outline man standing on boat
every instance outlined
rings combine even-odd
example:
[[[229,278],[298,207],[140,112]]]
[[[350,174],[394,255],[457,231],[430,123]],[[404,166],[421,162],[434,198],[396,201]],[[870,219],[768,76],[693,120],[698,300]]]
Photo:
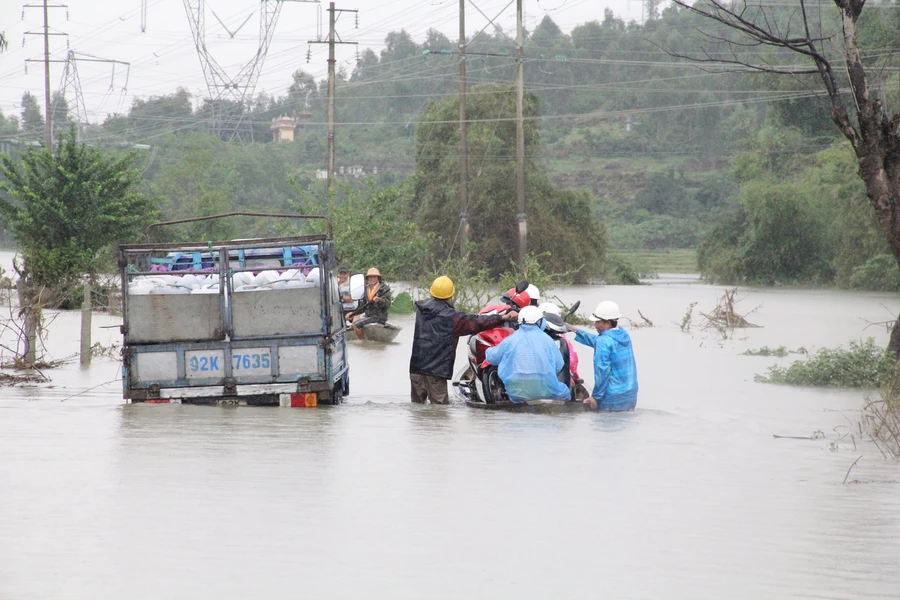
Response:
[[[410,362],[411,401],[417,403],[425,403],[428,399],[433,404],[450,404],[447,383],[452,377],[454,361],[459,337],[501,326],[504,321],[514,321],[519,314],[514,311],[501,315],[471,315],[456,310],[451,303],[456,290],[450,277],[442,276],[435,279],[430,288],[431,299],[427,301],[417,301],[415,305],[417,310],[412,352]]]
[[[348,314],[353,329],[359,339],[364,339],[363,327],[368,324],[373,323],[385,324],[387,320],[388,313],[392,300],[392,293],[390,287],[384,282],[378,269],[373,267],[366,272],[366,290],[358,308]]]
[[[618,305],[610,301],[604,301],[599,303],[591,316],[598,334],[590,333],[570,325],[568,329],[576,333],[576,341],[594,348],[594,385],[591,398],[584,400],[592,409],[606,411],[627,411],[635,409],[638,392],[638,384],[635,360],[630,336],[625,330],[618,328],[618,320],[622,317]]]
[[[503,340],[499,345],[487,349],[485,357],[490,364],[498,366],[498,374],[503,383],[510,400],[514,402],[523,402],[528,400],[547,399],[570,400],[571,392],[569,386],[558,379],[557,374],[564,366],[564,360],[557,345],[543,330],[543,313],[538,307],[529,305],[522,309],[519,315],[519,329]]]

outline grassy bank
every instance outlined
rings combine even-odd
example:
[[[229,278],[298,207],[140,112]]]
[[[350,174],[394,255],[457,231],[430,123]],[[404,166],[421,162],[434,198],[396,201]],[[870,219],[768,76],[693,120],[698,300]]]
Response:
[[[672,249],[670,250],[618,250],[617,253],[632,264],[637,266],[640,270],[655,273],[693,274],[698,273],[696,249]]]

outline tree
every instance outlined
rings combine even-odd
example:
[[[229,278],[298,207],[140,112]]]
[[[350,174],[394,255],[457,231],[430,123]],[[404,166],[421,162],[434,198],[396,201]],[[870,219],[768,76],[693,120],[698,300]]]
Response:
[[[659,9],[662,3],[662,0],[644,0],[644,16],[647,22],[659,20],[660,15],[660,11]]]
[[[300,214],[323,214],[331,220],[339,261],[356,270],[362,270],[375,265],[387,277],[414,278],[423,274],[429,249],[433,241],[430,236],[422,234],[416,224],[397,215],[406,215],[412,192],[409,183],[378,190],[371,181],[365,190],[352,189],[349,185],[343,185],[324,202],[312,199],[307,193],[300,191],[300,199],[291,203]]]
[[[655,214],[667,214],[677,216],[682,216],[688,212],[687,197],[683,187],[675,180],[673,172],[668,174],[654,173],[649,176],[646,187],[637,193],[635,200],[635,205]]]
[[[4,116],[2,109],[0,109],[0,138],[18,133],[18,120],[15,116],[11,115],[8,117]]]
[[[197,132],[186,137],[179,146],[178,152],[167,156],[153,184],[153,191],[164,199],[161,203],[162,212],[171,220],[219,214],[240,210],[238,204],[240,178],[229,158],[228,144],[211,135]],[[199,238],[211,240],[229,239],[240,236],[233,221],[227,220],[212,220],[198,222],[185,227],[185,238]]]
[[[439,52],[443,50],[447,50],[455,46],[449,39],[448,37],[436,29],[430,28],[426,34],[426,40],[422,46],[423,50],[429,50],[433,52]]]
[[[404,29],[399,32],[392,32],[387,35],[385,41],[385,46],[381,53],[381,62],[401,60],[419,56],[421,51],[419,46],[413,41],[411,37]]]
[[[291,112],[295,112],[305,110],[310,110],[317,99],[318,91],[317,84],[314,77],[302,70],[298,69],[292,75],[293,82],[288,89],[288,97],[286,103]]]
[[[149,197],[137,192],[141,172],[132,167],[136,156],[129,154],[113,154],[78,143],[76,132],[72,129],[60,135],[58,154],[54,155],[49,149],[29,150],[21,155],[21,163],[6,155],[0,155],[0,192],[0,220],[14,236],[24,260],[25,283],[31,288],[65,288],[86,276],[92,281],[99,272],[101,252],[112,243],[132,238],[155,213],[155,204]]]
[[[86,276],[94,284],[104,250],[112,243],[132,238],[146,221],[153,218],[156,207],[151,199],[137,192],[140,172],[132,167],[134,155],[107,155],[104,151],[78,143],[76,130],[72,129],[60,136],[57,155],[50,148],[31,149],[22,154],[20,164],[7,155],[0,155],[0,221],[15,238],[24,263],[18,267],[21,311],[24,317],[25,346],[20,360],[34,365],[37,342],[36,333],[44,306],[66,306],[71,288]]]
[[[472,88],[467,106],[469,122],[468,131],[469,162],[471,173],[469,186],[469,239],[475,246],[474,261],[486,267],[496,276],[505,271],[517,256],[516,153],[515,91],[512,86],[501,84],[484,84]],[[577,271],[574,278],[581,280],[597,275],[606,250],[605,231],[590,213],[590,198],[587,194],[557,189],[550,185],[535,163],[539,148],[538,101],[534,95],[526,94],[525,108],[526,185],[529,249],[538,255],[549,253],[554,263],[551,267],[562,272]],[[455,97],[429,104],[416,132],[416,197],[412,207],[413,216],[423,231],[434,234],[440,242],[438,254],[447,256],[458,240],[459,209],[458,200],[458,104]]]
[[[53,138],[57,139],[60,134],[74,126],[77,127],[81,125],[74,122],[70,110],[68,103],[64,95],[58,91],[52,93],[51,102],[51,121],[53,133]]]
[[[900,135],[900,111],[889,112],[885,97],[879,91],[879,72],[868,64],[861,47],[859,24],[866,0],[833,0],[839,22],[834,31],[829,31],[827,18],[819,19],[826,6],[817,4],[811,10],[807,0],[800,0],[799,10],[787,12],[775,8],[749,5],[745,2],[726,4],[716,0],[700,0],[692,7],[684,0],[673,0],[677,4],[699,16],[724,26],[726,33],[710,32],[712,44],[726,51],[707,50],[702,55],[690,57],[698,61],[730,64],[763,72],[793,75],[816,74],[828,95],[831,120],[851,144],[856,158],[859,176],[865,184],[868,199],[896,260],[900,268]],[[748,45],[781,54],[791,54],[802,61],[796,66],[772,66],[784,63],[769,60],[771,53],[763,53],[760,62],[751,62],[744,51]],[[900,315],[892,330],[888,348],[900,361]],[[831,53],[836,45],[839,51],[837,58]],[[889,12],[883,14],[886,21],[892,18]]]
[[[21,121],[23,133],[26,137],[35,140],[43,140],[45,131],[45,123],[42,110],[35,96],[29,92],[25,92],[22,97],[21,104]]]
[[[200,128],[200,120],[194,115],[189,92],[183,88],[178,88],[173,94],[157,96],[151,96],[147,99],[135,98],[130,109],[127,122],[128,127],[127,133],[137,139],[143,139],[155,137],[161,134],[185,134]]]

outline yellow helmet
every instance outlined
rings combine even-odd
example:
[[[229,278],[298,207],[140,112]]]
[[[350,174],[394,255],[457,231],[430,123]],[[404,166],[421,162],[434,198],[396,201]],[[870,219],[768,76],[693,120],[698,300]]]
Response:
[[[430,288],[430,292],[433,297],[437,299],[449,299],[455,294],[455,288],[453,282],[448,276],[440,276],[434,280]]]

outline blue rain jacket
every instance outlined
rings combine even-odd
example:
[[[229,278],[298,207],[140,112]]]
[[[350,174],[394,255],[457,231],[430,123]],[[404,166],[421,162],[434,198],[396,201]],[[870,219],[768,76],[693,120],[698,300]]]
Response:
[[[503,382],[510,400],[517,402],[539,399],[570,399],[571,395],[569,387],[558,380],[557,375],[564,365],[563,357],[556,343],[536,325],[522,324],[519,329],[496,346],[486,351],[486,358],[489,363],[498,366],[498,374]]]
[[[593,361],[595,381],[591,396],[598,402],[598,410],[613,411],[625,411],[635,409],[638,391],[638,384],[635,360],[630,337],[626,331],[620,328],[616,328],[597,334],[581,330],[576,331],[576,341],[592,347],[594,351]]]

